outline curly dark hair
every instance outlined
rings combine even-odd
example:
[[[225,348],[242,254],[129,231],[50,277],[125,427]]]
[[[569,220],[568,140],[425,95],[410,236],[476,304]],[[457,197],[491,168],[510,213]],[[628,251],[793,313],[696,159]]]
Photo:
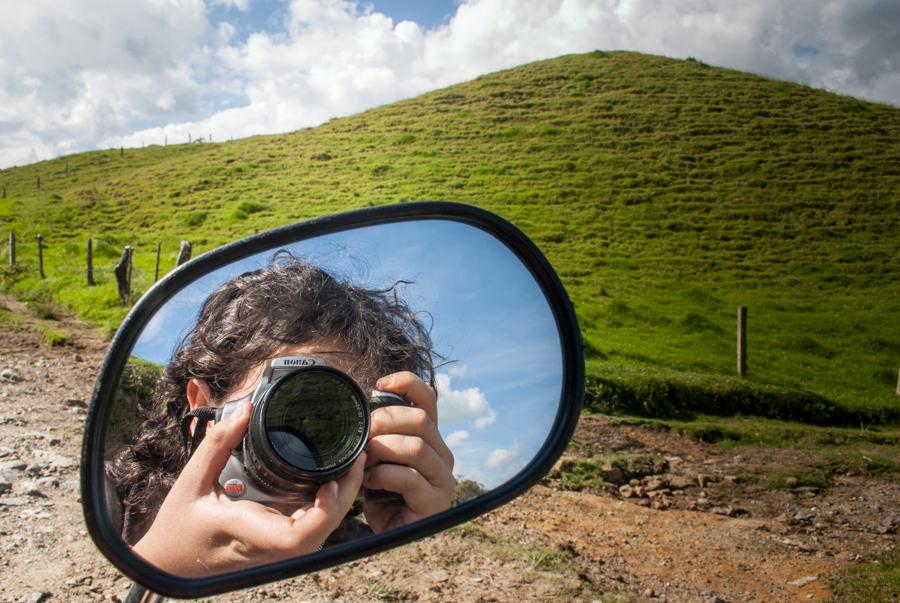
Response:
[[[180,436],[180,421],[189,408],[185,392],[189,380],[195,378],[206,382],[213,398],[219,400],[246,375],[247,368],[278,354],[284,347],[326,341],[339,341],[357,360],[350,374],[364,387],[371,387],[380,376],[403,370],[412,371],[434,386],[434,370],[431,339],[428,330],[397,292],[399,282],[386,289],[369,289],[346,282],[286,252],[278,252],[266,268],[242,274],[218,287],[204,302],[194,327],[185,335],[160,379],[157,400],[142,410],[143,420],[138,436],[109,463],[106,472],[113,483],[124,512],[123,536],[130,544],[139,540],[152,522],[161,504],[187,460]]]

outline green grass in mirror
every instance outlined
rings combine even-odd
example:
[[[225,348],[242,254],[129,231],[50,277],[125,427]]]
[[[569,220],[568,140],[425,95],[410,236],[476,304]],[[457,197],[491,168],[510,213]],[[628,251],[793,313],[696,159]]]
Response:
[[[143,420],[140,412],[141,408],[149,408],[157,398],[157,383],[165,368],[164,366],[131,355],[124,369],[115,404],[111,407],[111,414],[107,428],[106,456],[111,457],[122,446],[133,441],[137,434]]]
[[[341,210],[417,199],[450,199],[482,206],[513,222],[535,240],[559,272],[574,301],[588,346],[588,374],[622,389],[643,390],[704,391],[699,408],[681,395],[678,409],[651,407],[648,412],[714,412],[710,402],[778,418],[797,405],[803,420],[840,424],[898,422],[897,360],[900,355],[900,197],[900,109],[697,63],[629,53],[611,52],[569,56],[512,69],[294,133],[250,138],[229,143],[162,146],[90,152],[0,172],[8,197],[0,201],[0,222],[18,236],[18,269],[3,268],[2,287],[26,299],[52,299],[111,332],[126,313],[118,304],[112,268],[124,244],[135,246],[134,289],[138,294],[152,285],[156,244],[162,243],[161,273],[173,268],[181,238],[191,240],[197,253],[257,231]],[[735,381],[735,306],[749,306],[749,370],[746,388]],[[86,237],[94,237],[96,287],[83,286]],[[46,280],[37,276],[36,234],[43,233]]]

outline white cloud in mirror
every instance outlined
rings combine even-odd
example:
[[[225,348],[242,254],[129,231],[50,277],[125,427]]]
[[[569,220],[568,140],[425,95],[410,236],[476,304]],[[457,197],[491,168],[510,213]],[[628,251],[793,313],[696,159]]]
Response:
[[[519,463],[520,453],[518,442],[514,442],[510,448],[499,448],[495,449],[489,453],[485,462],[485,467],[494,470],[513,463]]]
[[[458,430],[449,434],[445,439],[445,443],[451,448],[455,447],[460,445],[469,439],[470,435],[468,431],[464,430]]]
[[[495,421],[496,415],[483,392],[477,387],[473,387],[457,390],[452,389],[452,377],[445,373],[437,373],[435,377],[435,383],[438,396],[438,404],[439,420],[443,423],[454,423],[471,420],[477,429],[482,429]]]

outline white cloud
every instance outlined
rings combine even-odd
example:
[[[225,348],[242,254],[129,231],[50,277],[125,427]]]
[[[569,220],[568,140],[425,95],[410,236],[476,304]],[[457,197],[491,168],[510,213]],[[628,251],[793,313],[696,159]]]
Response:
[[[712,64],[748,70],[900,105],[900,5],[894,0],[815,0],[736,2],[721,0],[465,0],[446,24],[426,31],[410,21],[396,22],[366,4],[341,0],[293,0],[284,10],[281,25],[237,39],[234,23],[210,23],[210,6],[225,5],[229,19],[236,19],[253,7],[246,0],[133,0],[124,4],[93,0],[70,2],[0,0],[5,22],[0,53],[0,166],[96,147],[179,141],[212,134],[216,140],[296,129],[533,60],[595,49],[629,49],[677,57],[693,56]]]
[[[477,387],[455,390],[452,386],[452,379],[448,374],[438,373],[435,377],[435,383],[438,396],[438,406],[439,420],[444,424],[451,424],[466,421],[472,421],[474,426],[479,430],[495,422],[496,416],[483,392]]]
[[[458,430],[449,434],[445,439],[445,443],[452,449],[467,441],[470,437],[470,432],[463,430]]]
[[[506,449],[502,448],[495,449],[488,454],[485,461],[485,467],[489,469],[494,470],[512,465],[516,465],[516,469],[520,459],[520,452],[518,443],[514,442],[512,446]]]

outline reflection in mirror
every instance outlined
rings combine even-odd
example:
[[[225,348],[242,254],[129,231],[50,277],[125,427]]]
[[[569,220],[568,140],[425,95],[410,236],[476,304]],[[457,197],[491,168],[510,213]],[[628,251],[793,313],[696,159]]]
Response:
[[[306,240],[241,259],[191,282],[157,310],[136,341],[119,387],[105,442],[107,504],[111,519],[133,550],[161,569],[180,576],[212,575],[317,551],[320,547],[400,527],[478,496],[508,481],[533,459],[548,436],[560,403],[563,375],[560,341],[552,311],[534,278],[509,249],[479,229],[453,221],[423,220],[364,227]]]

